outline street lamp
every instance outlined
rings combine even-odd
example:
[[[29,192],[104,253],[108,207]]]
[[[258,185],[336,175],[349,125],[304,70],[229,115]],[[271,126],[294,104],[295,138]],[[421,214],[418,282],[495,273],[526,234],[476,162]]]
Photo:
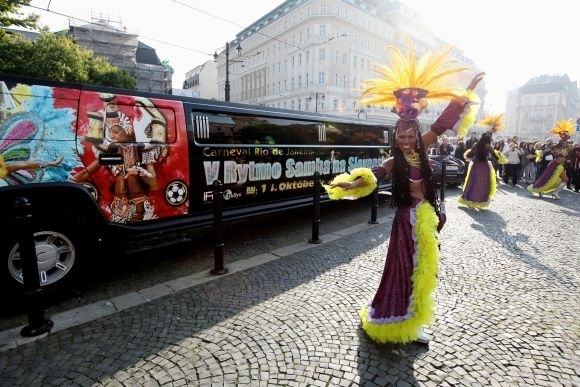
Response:
[[[315,110],[317,113],[318,109],[318,104],[319,94],[317,91],[315,94]],[[321,93],[320,98],[324,102],[325,96],[326,95],[322,94]],[[312,100],[312,96],[309,96],[308,99],[309,102],[313,101]]]
[[[225,67],[226,75],[224,91],[225,93],[225,101],[230,101],[230,93],[229,70],[229,41],[225,46],[225,59],[226,57]],[[239,55],[241,54],[242,48],[238,42],[236,49]],[[214,54],[214,61],[217,61],[218,57],[217,50]],[[236,62],[238,61],[233,61]]]

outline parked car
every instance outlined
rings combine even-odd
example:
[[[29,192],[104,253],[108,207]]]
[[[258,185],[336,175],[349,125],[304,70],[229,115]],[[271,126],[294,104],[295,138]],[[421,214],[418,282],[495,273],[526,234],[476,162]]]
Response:
[[[441,155],[429,155],[430,161],[432,167],[434,179],[439,186],[441,182],[442,163],[445,162],[445,185],[448,187],[453,188],[463,184],[465,169],[468,166],[461,160],[451,156]]]

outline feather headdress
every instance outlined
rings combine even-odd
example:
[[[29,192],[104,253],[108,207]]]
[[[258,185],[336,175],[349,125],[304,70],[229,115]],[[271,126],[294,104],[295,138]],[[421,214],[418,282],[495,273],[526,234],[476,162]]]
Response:
[[[572,119],[562,119],[564,120],[557,121],[555,127],[550,130],[551,133],[558,135],[565,133],[568,135],[572,135],[575,131],[576,129]]]
[[[478,124],[485,126],[487,126],[493,131],[502,131],[504,128],[504,118],[503,114],[494,115],[492,114],[487,114],[485,118],[479,121]]]
[[[447,101],[454,98],[460,98],[465,95],[465,90],[457,87],[457,74],[471,68],[467,66],[459,66],[450,57],[453,47],[446,48],[435,54],[428,53],[417,59],[411,42],[408,38],[408,54],[403,54],[396,46],[389,46],[391,57],[391,65],[383,65],[373,71],[381,77],[363,81],[363,88],[360,101],[365,104],[377,104],[393,106],[394,112],[404,119],[415,119],[427,106],[429,102],[437,103]]]

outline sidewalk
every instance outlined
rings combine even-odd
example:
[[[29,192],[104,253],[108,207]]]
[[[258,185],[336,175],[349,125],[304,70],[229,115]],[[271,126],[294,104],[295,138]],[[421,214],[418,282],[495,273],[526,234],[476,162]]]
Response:
[[[299,386],[414,386],[491,385],[580,386],[579,263],[579,259],[568,246],[579,246],[580,236],[574,230],[580,210],[579,195],[564,191],[560,201],[530,197],[523,188],[501,186],[489,211],[477,211],[459,207],[453,197],[446,196],[447,223],[441,235],[442,243],[436,319],[429,329],[433,339],[429,345],[376,345],[361,331],[357,311],[374,294],[382,272],[390,228],[391,217],[379,218],[379,225],[364,224],[320,237],[324,244],[301,243],[228,265],[228,274],[216,277],[201,273],[51,317],[55,325],[50,333],[27,341],[18,337],[19,329],[1,333],[0,385],[156,386],[161,385],[186,386],[282,385]]]
[[[101,318],[152,301],[168,296],[173,295],[201,284],[227,276],[284,257],[319,246],[319,244],[313,244],[306,242],[301,242],[271,251],[270,253],[258,255],[248,259],[231,262],[226,265],[227,273],[220,275],[213,275],[208,271],[199,272],[137,291],[87,305],[53,315],[44,315],[55,324],[49,334],[51,334]],[[48,333],[34,337],[23,337],[20,333],[25,324],[16,328],[0,331],[0,352],[20,346],[47,337]],[[367,223],[363,223],[325,235],[322,244],[331,242],[348,235],[373,227]],[[392,220],[392,216],[387,216],[376,220],[380,224],[389,224]]]

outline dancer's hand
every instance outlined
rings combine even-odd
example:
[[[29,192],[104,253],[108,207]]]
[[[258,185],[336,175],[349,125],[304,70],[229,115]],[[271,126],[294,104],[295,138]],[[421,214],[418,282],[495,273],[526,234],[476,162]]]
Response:
[[[474,90],[482,79],[485,74],[485,72],[480,72],[476,74],[475,74],[467,88],[467,90]]]

